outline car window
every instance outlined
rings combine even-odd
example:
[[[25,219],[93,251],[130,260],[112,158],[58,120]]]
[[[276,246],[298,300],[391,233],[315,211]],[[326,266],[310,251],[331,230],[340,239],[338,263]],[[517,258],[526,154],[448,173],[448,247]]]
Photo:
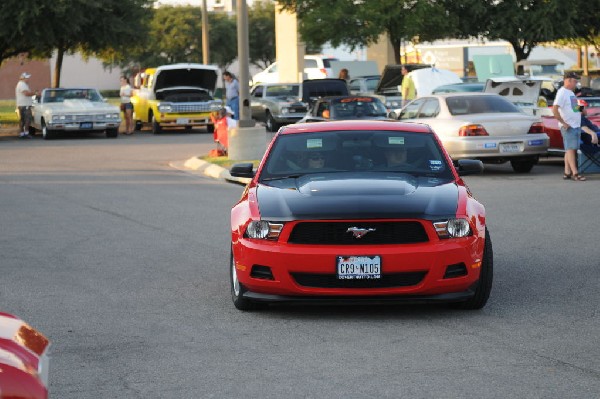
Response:
[[[259,179],[263,182],[292,175],[296,176],[315,173],[348,172],[391,172],[452,179],[453,175],[442,150],[432,133],[419,133],[399,131],[329,131],[282,135],[278,136],[267,157]]]
[[[317,116],[322,117],[324,111],[329,109],[329,103],[325,102],[320,102],[317,107]]]
[[[334,99],[331,102],[332,113],[331,115],[332,119],[356,119],[382,116],[386,116],[387,110],[382,102],[376,98],[365,96],[359,96],[355,97],[349,97]]]
[[[361,90],[360,80],[351,80],[349,84],[349,88],[350,90],[359,91]]]
[[[491,95],[487,96],[465,96],[447,97],[446,101],[449,111],[452,115],[461,115],[487,113],[521,113],[520,109],[510,102],[498,95]]]
[[[439,100],[435,98],[431,98],[431,99],[426,100],[422,107],[420,109],[417,117],[420,118],[432,118],[438,115],[439,111]]]
[[[275,85],[273,86],[268,86],[266,89],[266,97],[274,97],[299,96],[299,85]]]
[[[366,79],[366,84],[368,92],[369,91],[375,91],[377,88],[379,81],[378,77],[373,79]]]
[[[261,98],[263,96],[263,92],[264,88],[263,86],[257,86],[252,93],[252,96],[255,97]]]
[[[324,68],[330,68],[331,66],[330,62],[333,61],[337,61],[337,59],[335,58],[327,58],[322,60]]]
[[[423,99],[418,99],[416,100],[415,100],[410,103],[402,110],[398,119],[412,119],[417,117],[419,108],[423,104],[425,100]]]
[[[304,67],[307,68],[318,68],[318,65],[316,60],[312,59],[305,59],[305,63]]]

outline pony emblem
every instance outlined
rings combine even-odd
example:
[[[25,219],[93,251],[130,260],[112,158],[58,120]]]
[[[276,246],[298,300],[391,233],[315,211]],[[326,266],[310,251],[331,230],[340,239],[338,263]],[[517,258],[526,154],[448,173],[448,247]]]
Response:
[[[347,229],[346,233],[351,232],[353,235],[353,237],[359,239],[365,236],[367,233],[376,231],[376,229],[374,228],[365,228],[351,227]]]

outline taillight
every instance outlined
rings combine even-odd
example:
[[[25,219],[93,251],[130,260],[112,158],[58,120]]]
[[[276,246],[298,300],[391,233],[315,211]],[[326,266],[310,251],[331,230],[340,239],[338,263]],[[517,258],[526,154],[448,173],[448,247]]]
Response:
[[[541,122],[537,122],[532,124],[528,132],[530,134],[545,133],[543,123]]]
[[[325,68],[320,68],[321,73],[326,77],[327,77],[327,72]]]
[[[474,136],[489,136],[489,135],[483,126],[478,124],[472,124],[474,125],[470,125],[462,126],[459,130],[459,136],[461,137]]]

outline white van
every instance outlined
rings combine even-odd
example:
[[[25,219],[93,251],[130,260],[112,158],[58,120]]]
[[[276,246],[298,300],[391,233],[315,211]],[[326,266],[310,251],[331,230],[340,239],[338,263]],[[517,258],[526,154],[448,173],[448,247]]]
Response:
[[[314,79],[333,78],[330,61],[336,61],[339,59],[317,55],[306,55],[304,58],[304,69],[305,79]],[[252,78],[252,84],[254,85],[260,83],[281,83],[279,79],[279,75],[277,62],[274,62],[264,70],[256,74]]]

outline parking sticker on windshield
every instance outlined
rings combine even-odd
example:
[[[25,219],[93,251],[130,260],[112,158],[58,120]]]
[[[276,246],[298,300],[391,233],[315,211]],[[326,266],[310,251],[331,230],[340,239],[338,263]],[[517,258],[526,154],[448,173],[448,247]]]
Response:
[[[404,143],[404,137],[388,137],[388,144],[399,145],[403,145]]]
[[[429,166],[431,171],[440,171],[443,169],[443,165],[442,161],[438,160],[429,160]]]
[[[308,139],[307,142],[307,147],[308,149],[321,148],[323,147],[323,143],[321,138],[314,138],[312,139]]]

